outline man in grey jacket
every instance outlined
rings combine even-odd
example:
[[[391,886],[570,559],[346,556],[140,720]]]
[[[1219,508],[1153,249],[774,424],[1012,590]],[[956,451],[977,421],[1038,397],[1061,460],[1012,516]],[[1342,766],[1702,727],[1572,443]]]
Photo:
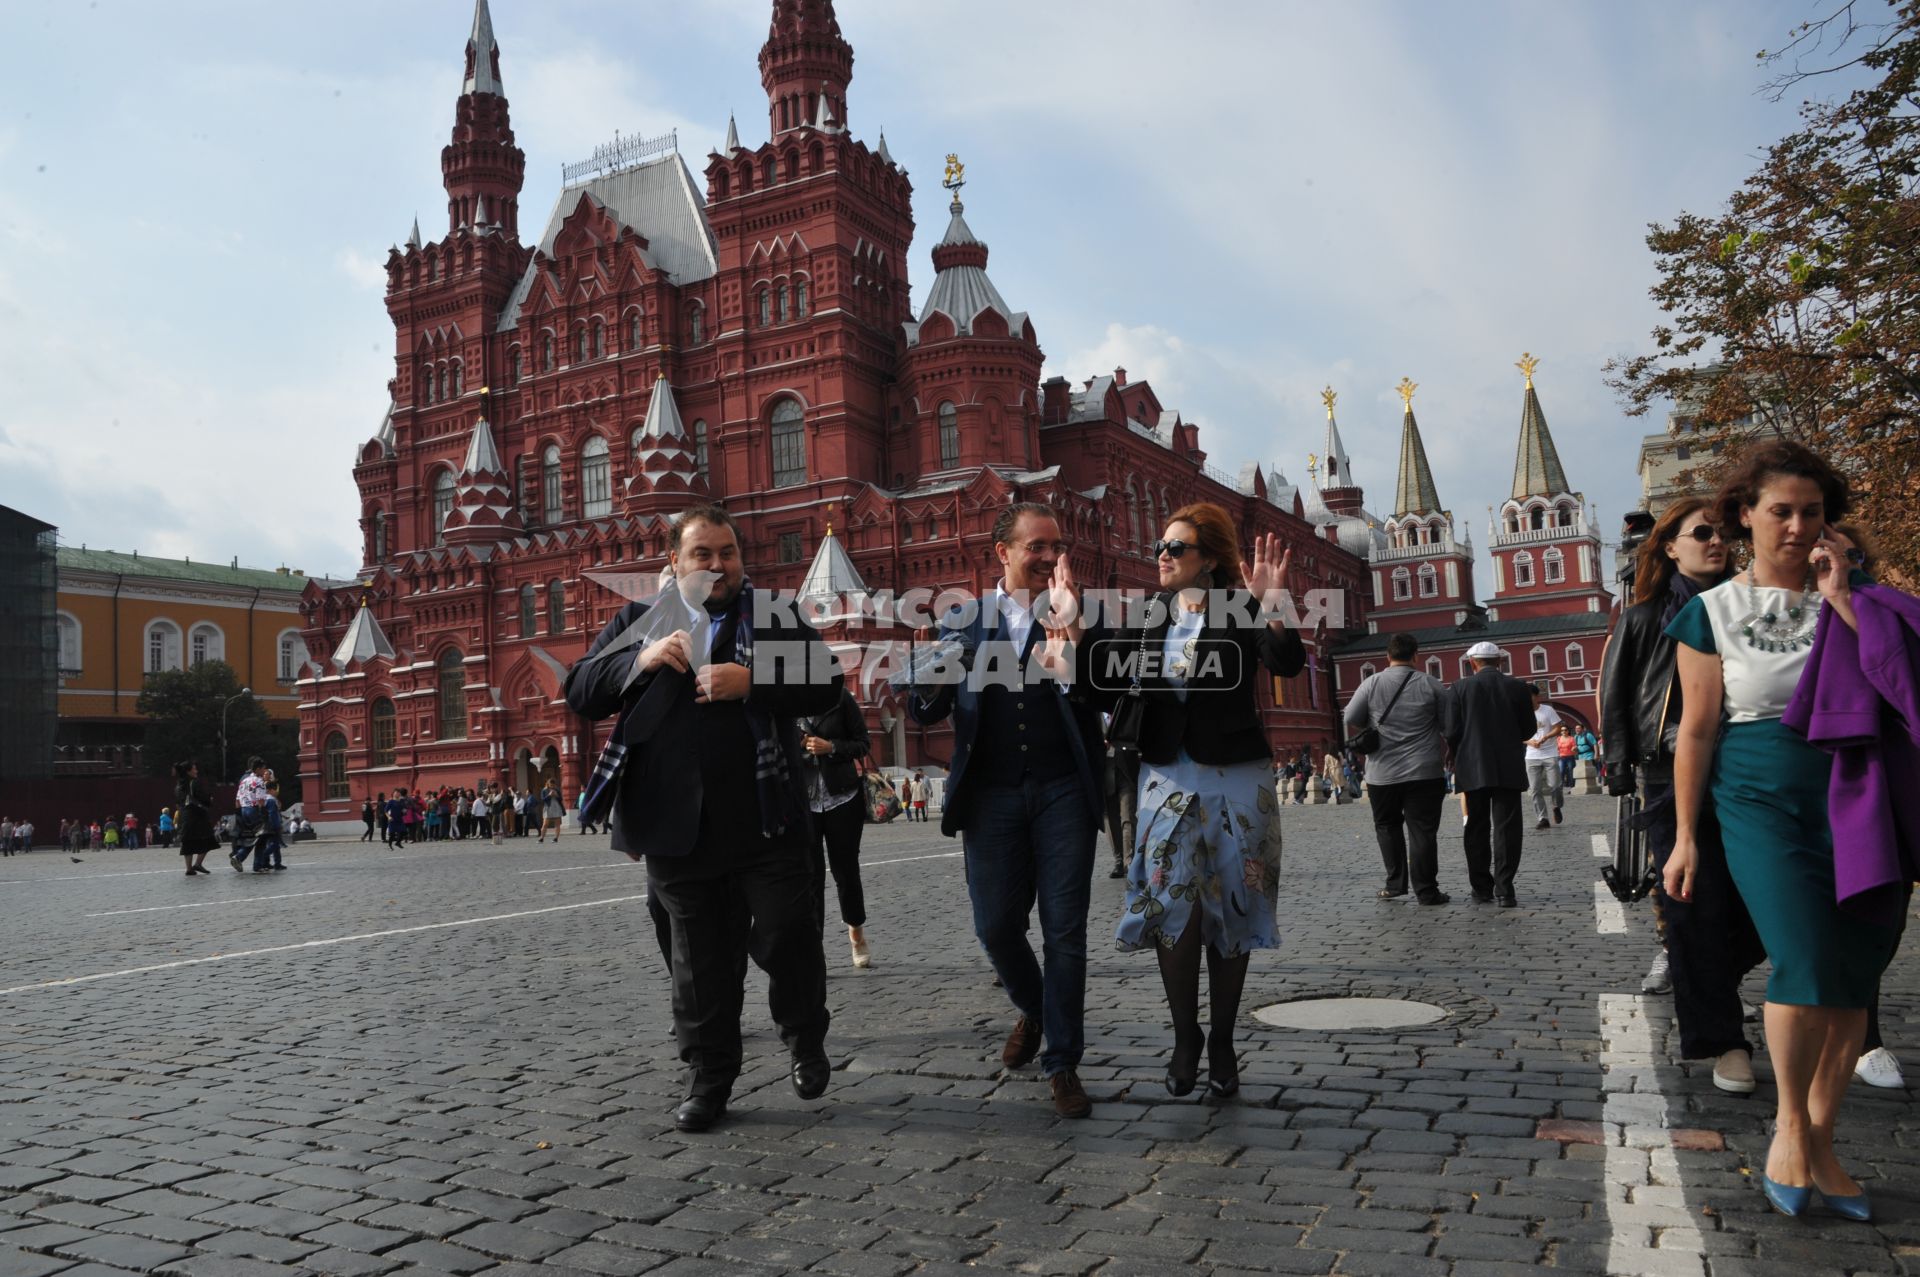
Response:
[[[1377,838],[1386,872],[1386,883],[1376,896],[1383,900],[1407,895],[1410,883],[1419,905],[1443,905],[1451,898],[1437,884],[1437,831],[1445,795],[1444,740],[1452,731],[1453,704],[1440,681],[1411,665],[1419,645],[1411,634],[1394,634],[1387,645],[1388,669],[1365,678],[1349,702],[1343,715],[1350,736],[1370,726],[1380,735],[1380,747],[1366,759],[1366,783]]]

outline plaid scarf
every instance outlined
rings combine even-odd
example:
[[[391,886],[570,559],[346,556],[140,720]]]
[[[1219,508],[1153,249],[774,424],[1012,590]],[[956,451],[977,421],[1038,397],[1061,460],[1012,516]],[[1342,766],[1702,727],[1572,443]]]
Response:
[[[791,827],[799,816],[785,778],[785,753],[779,738],[779,728],[772,716],[749,701],[744,708],[755,747],[754,770],[764,836],[774,837]],[[625,739],[629,722],[639,705],[640,697],[623,709],[588,781],[583,810],[587,823],[602,824],[610,814],[630,751]],[[733,605],[730,618],[735,628],[733,662],[751,670],[753,661],[752,586],[746,582]]]

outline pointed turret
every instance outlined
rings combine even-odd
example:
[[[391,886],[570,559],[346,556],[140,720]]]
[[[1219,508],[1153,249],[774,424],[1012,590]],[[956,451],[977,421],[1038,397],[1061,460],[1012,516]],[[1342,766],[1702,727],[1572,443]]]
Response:
[[[818,98],[814,118],[814,126],[823,132],[838,132],[839,128],[835,120],[832,106],[827,91],[823,88]]]
[[[410,233],[406,241],[406,247],[410,250],[417,250],[423,247],[417,214],[414,219]]]
[[[472,32],[466,46],[465,72],[451,141],[442,151],[443,184],[448,194],[449,230],[480,225],[479,206],[483,198],[493,211],[493,222],[504,234],[517,238],[517,199],[524,181],[525,154],[515,144],[500,75],[500,52],[494,36],[487,0],[476,0]]]
[[[883,129],[879,133],[876,151],[876,157],[884,163],[891,165],[896,164],[888,148]]]
[[[1516,456],[1511,497],[1516,500],[1531,496],[1554,497],[1571,491],[1533,384],[1533,372],[1539,361],[1529,354],[1524,355],[1519,364],[1525,376],[1522,421]]]
[[[462,469],[456,481],[453,504],[441,532],[447,544],[496,541],[523,529],[523,522],[513,497],[511,482],[498,455],[487,419],[483,416],[476,420]]]
[[[397,659],[396,651],[364,599],[346,633],[332,655],[331,660],[337,671],[344,672],[351,664],[379,658],[392,662]]]
[[[1400,389],[1404,402],[1403,428],[1393,516],[1440,514],[1441,508],[1421,435],[1411,404],[1415,384],[1403,378]]]
[[[1330,513],[1337,516],[1357,517],[1361,515],[1364,495],[1352,472],[1351,462],[1340,434],[1335,415],[1336,392],[1329,385],[1321,393],[1327,420],[1325,448],[1321,457],[1318,484],[1322,502]]]
[[[627,493],[630,509],[641,497],[658,496],[681,500],[690,495],[706,495],[708,485],[699,472],[693,446],[684,427],[671,386],[662,371],[654,385],[644,423],[636,439],[636,473],[628,480]]]
[[[800,601],[837,602],[851,596],[866,595],[869,591],[867,585],[829,523],[821,543],[796,595]]]
[[[956,335],[973,335],[975,322],[984,312],[993,311],[1006,322],[1009,334],[1018,337],[1026,330],[1026,312],[1014,312],[987,276],[988,246],[974,235],[964,218],[964,208],[956,194],[950,206],[952,216],[946,233],[931,254],[937,271],[918,322],[906,324],[908,345],[918,345],[921,330],[937,312],[952,322]]]
[[[770,135],[810,126],[825,128],[828,118],[844,127],[848,119],[846,96],[851,77],[854,52],[841,35],[831,0],[774,0],[769,35],[758,57],[764,86],[768,94]]]
[[[735,117],[730,112],[727,134],[723,154],[730,157],[741,150]]]

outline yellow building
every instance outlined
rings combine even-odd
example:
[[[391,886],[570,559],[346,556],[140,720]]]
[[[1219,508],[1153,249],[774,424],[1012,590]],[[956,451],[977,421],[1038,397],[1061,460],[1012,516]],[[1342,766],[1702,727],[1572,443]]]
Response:
[[[58,758],[68,762],[90,759],[131,762],[108,755],[139,743],[143,734],[137,704],[146,674],[210,660],[225,660],[275,720],[295,720],[299,701],[292,684],[307,656],[301,637],[300,597],[307,578],[288,569],[264,570],[69,547],[58,548]]]

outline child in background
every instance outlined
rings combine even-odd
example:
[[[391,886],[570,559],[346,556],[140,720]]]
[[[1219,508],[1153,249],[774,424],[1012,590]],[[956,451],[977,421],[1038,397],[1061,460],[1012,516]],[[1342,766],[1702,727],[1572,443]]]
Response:
[[[255,874],[285,869],[280,855],[284,844],[282,815],[277,781],[269,781],[266,790],[267,794],[265,820],[262,832],[256,843],[253,868]]]

